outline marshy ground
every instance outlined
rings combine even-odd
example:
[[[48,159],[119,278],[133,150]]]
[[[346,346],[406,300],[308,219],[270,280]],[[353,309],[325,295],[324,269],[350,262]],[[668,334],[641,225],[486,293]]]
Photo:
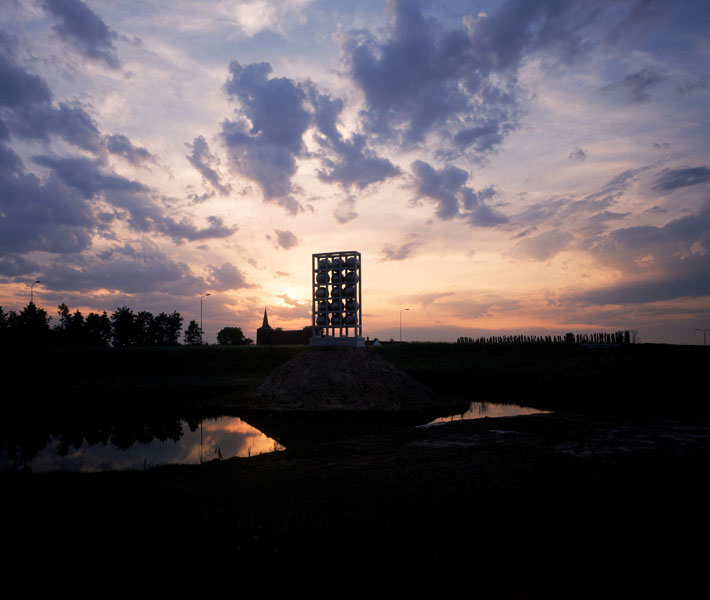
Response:
[[[626,391],[646,389],[646,382],[623,383],[647,369],[659,393],[674,389],[673,379],[707,363],[707,353],[660,347],[661,361],[647,348],[634,357],[586,354],[570,349],[566,369],[559,370],[554,357],[539,353],[464,348],[437,368],[432,346],[387,348],[382,354],[430,385],[438,368],[443,391],[491,396],[504,385],[525,390],[534,402],[533,384],[541,384],[540,405],[566,403],[564,413],[452,422],[423,427],[401,426],[377,434],[288,448],[285,452],[190,466],[168,466],[141,471],[86,474],[35,474],[16,470],[0,474],[5,522],[6,572],[29,590],[130,592],[140,597],[217,590],[235,597],[275,597],[304,592],[312,597],[420,597],[464,595],[479,597],[707,597],[710,581],[706,570],[709,523],[705,480],[710,472],[710,419],[700,397],[653,397],[644,404]],[[54,399],[42,394],[46,382],[37,382],[31,402],[5,403],[3,411],[14,418],[43,413],[71,415],[73,411],[169,410],[169,396],[139,395],[138,389],[163,389],[153,378],[169,380],[171,368],[196,384],[204,377],[210,405],[219,404],[258,375],[248,354],[218,354],[208,348],[193,371],[162,358],[127,382],[111,375],[68,379],[61,385],[97,391],[109,380],[115,389],[135,389],[125,406],[109,393],[108,399],[58,393]],[[579,406],[591,402],[591,383],[600,394],[601,411],[575,412],[575,396],[569,388],[587,382]],[[198,410],[186,397],[178,397],[172,411]],[[122,358],[123,368],[146,360],[129,353]],[[214,385],[216,376],[227,382],[221,394]]]

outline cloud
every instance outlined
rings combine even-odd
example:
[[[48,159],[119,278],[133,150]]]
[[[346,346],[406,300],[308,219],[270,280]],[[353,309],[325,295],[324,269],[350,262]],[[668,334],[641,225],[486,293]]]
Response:
[[[291,231],[285,230],[274,230],[276,234],[276,240],[274,240],[275,246],[283,249],[288,250],[298,245],[299,241],[297,237]],[[267,239],[273,239],[267,235]]]
[[[574,237],[568,232],[553,229],[533,237],[525,237],[515,245],[516,252],[539,261],[545,261],[552,258],[567,247]]]
[[[233,19],[234,25],[249,36],[253,36],[264,30],[269,30],[281,32],[296,24],[303,23],[305,18],[302,12],[310,4],[311,0],[246,0],[242,2],[221,4],[216,9],[224,12]]]
[[[355,210],[355,205],[356,199],[354,195],[349,195],[338,203],[333,213],[337,221],[341,224],[347,223],[357,218],[358,214]]]
[[[484,203],[497,194],[496,190],[491,186],[477,192],[465,185],[468,179],[468,173],[458,167],[450,166],[437,170],[426,162],[419,160],[413,162],[411,166],[414,177],[412,186],[417,199],[426,199],[434,202],[436,206],[436,216],[442,220],[449,220],[457,217],[464,218],[471,226],[490,227],[502,224],[507,222],[507,217]]]
[[[621,90],[626,96],[626,100],[631,103],[639,103],[648,101],[651,98],[649,90],[665,79],[664,77],[651,68],[644,68],[639,71],[626,76],[621,81],[606,85],[601,89],[604,91],[612,91]]]
[[[408,240],[399,245],[387,244],[382,248],[381,253],[380,261],[395,261],[404,260],[411,257],[418,248],[422,246],[424,242],[417,233],[411,233],[407,236]]]
[[[514,78],[506,78],[496,84],[490,76],[492,69],[486,62],[486,52],[477,52],[469,35],[464,29],[448,30],[432,18],[423,15],[418,2],[400,0],[389,3],[392,18],[387,38],[379,42],[370,32],[352,32],[343,45],[343,51],[353,80],[364,93],[367,105],[363,113],[367,133],[406,146],[421,143],[433,129],[449,133],[449,142],[462,149],[472,146],[481,153],[490,150],[500,143],[505,132],[517,127],[517,109]],[[486,99],[498,99],[491,111]],[[455,123],[455,131],[451,134],[449,126]]]
[[[281,298],[287,306],[296,307],[300,306],[300,304],[297,300],[290,298],[287,294],[283,293],[285,294],[279,294],[275,297]]]
[[[598,238],[590,249],[591,254],[602,264],[618,269],[624,274],[624,282],[569,296],[567,300],[589,304],[614,304],[650,302],[690,296],[710,296],[710,204],[706,204],[699,213],[672,220],[661,227],[639,226],[618,229]]]
[[[105,137],[106,148],[111,153],[122,157],[132,164],[139,165],[145,162],[154,162],[154,157],[146,148],[134,146],[131,141],[127,136],[120,134],[113,134]]]
[[[571,152],[570,153],[568,158],[571,160],[583,161],[587,159],[587,154],[583,149],[579,148],[576,149]]]
[[[57,291],[86,292],[97,290],[119,291],[130,294],[143,294],[153,292],[183,296],[191,296],[202,292],[208,286],[204,280],[193,273],[187,264],[169,258],[155,244],[145,241],[137,248],[129,244],[113,247],[96,256],[73,255],[56,260],[46,267],[39,277],[46,288]]]
[[[228,95],[240,103],[239,113],[241,117],[238,121],[225,120],[222,124],[222,138],[227,147],[231,166],[235,172],[256,182],[261,188],[265,202],[276,202],[293,215],[304,209],[291,195],[294,190],[290,180],[297,170],[296,159],[304,153],[302,137],[311,123],[311,115],[303,106],[306,95],[299,85],[287,78],[267,78],[273,69],[269,63],[259,63],[243,66],[235,59],[229,65],[230,77],[224,87]]]
[[[543,58],[542,65],[555,67],[575,62],[600,43],[613,44],[635,33],[658,14],[638,0],[604,3],[508,0],[495,13],[484,18],[465,17],[463,27],[453,28],[425,13],[417,0],[392,0],[388,5],[391,17],[386,33],[382,36],[367,30],[351,30],[341,38],[341,48],[352,80],[363,93],[366,105],[362,112],[366,132],[382,141],[408,147],[423,143],[431,133],[442,138],[439,158],[449,158],[461,153],[473,153],[473,158],[480,158],[497,149],[508,134],[518,128],[525,94],[518,82],[518,71],[525,58],[535,55]],[[648,70],[628,77],[623,84],[635,99],[642,99],[659,76]],[[609,28],[608,13],[613,11],[616,28]]]
[[[220,177],[214,167],[220,164],[218,157],[210,153],[208,144],[203,136],[199,136],[194,139],[192,144],[185,144],[193,150],[191,154],[187,156],[188,160],[202,176],[208,182],[223,195],[228,195],[231,191],[231,187],[229,184],[225,185],[221,182]]]
[[[43,6],[57,21],[53,29],[64,41],[70,44],[86,57],[93,60],[101,62],[114,69],[120,68],[121,64],[117,56],[113,41],[119,36],[107,26],[99,16],[80,0],[43,0]]]
[[[218,267],[214,266],[209,266],[210,277],[209,282],[209,289],[213,289],[219,291],[223,291],[255,287],[246,281],[245,275],[235,266],[229,262],[225,262],[222,266]]]
[[[76,146],[95,153],[104,147],[96,124],[89,114],[77,103],[61,102],[56,108],[52,104],[52,93],[45,81],[39,77],[26,71],[17,61],[14,51],[15,40],[0,31],[0,108],[2,115],[4,137],[12,136],[22,139],[49,141],[51,135],[55,135]]]
[[[686,95],[690,94],[710,88],[710,82],[699,80],[694,81],[687,81],[681,84],[677,85],[676,90],[680,95]]]
[[[345,103],[340,99],[333,100],[328,96],[318,92],[314,86],[310,85],[308,90],[310,99],[314,112],[314,121],[319,134],[316,139],[323,150],[321,157],[323,168],[318,170],[318,179],[328,183],[339,183],[345,188],[352,186],[363,189],[374,183],[380,182],[400,174],[400,169],[387,159],[378,157],[374,151],[367,146],[367,139],[365,135],[354,133],[346,140],[338,130],[337,121]]]
[[[207,218],[209,226],[200,229],[184,218],[179,221],[165,214],[164,210],[152,199],[151,190],[143,184],[106,171],[101,161],[78,157],[60,157],[43,155],[33,157],[34,162],[51,169],[52,175],[66,186],[79,192],[85,200],[102,200],[118,210],[112,213],[104,213],[104,220],[110,221],[116,219],[123,218],[131,228],[144,232],[152,231],[170,237],[177,242],[229,237],[238,229],[234,226],[225,226],[221,218],[212,216]],[[98,215],[93,221],[93,225],[98,225]]]
[[[0,30],[0,80],[2,84],[0,88],[0,105],[13,108],[24,106],[49,103],[52,98],[51,90],[43,79],[36,75],[27,72],[15,62],[14,49],[15,41]]]
[[[21,160],[11,149],[0,145],[0,238],[0,250],[4,253],[39,251],[58,253],[78,252],[91,246],[92,234],[97,225],[95,215],[86,197],[66,184],[53,174],[43,183],[35,175],[26,173]]]
[[[704,183],[710,182],[710,168],[706,167],[692,167],[694,168],[674,169],[666,169],[661,172],[656,179],[653,185],[653,189],[659,192],[667,192],[679,188],[692,186]]]

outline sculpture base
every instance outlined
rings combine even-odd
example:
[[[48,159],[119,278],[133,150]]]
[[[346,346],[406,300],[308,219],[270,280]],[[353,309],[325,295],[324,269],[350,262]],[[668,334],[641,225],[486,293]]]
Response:
[[[310,346],[327,347],[365,347],[365,340],[361,337],[350,337],[342,336],[344,337],[324,336],[314,336],[310,338]]]

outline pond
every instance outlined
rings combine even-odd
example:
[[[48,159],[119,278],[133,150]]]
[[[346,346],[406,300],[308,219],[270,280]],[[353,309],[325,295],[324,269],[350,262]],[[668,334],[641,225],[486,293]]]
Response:
[[[60,431],[24,424],[3,432],[0,453],[0,469],[28,468],[35,472],[64,471],[85,472],[142,469],[169,464],[197,464],[218,458],[247,457],[285,449],[284,445],[311,444],[334,438],[383,431],[392,426],[392,422],[385,423],[371,422],[362,428],[352,419],[341,421],[296,419],[280,422],[268,417],[257,418],[247,417],[251,424],[234,415],[188,421],[174,420],[83,425],[75,424]],[[465,413],[421,421],[406,423],[412,425],[434,424],[463,419],[523,415],[546,412],[516,405],[473,402]]]
[[[434,419],[430,424],[460,420],[501,417],[516,416],[548,413],[549,411],[512,404],[503,404],[483,402],[471,402],[469,410],[464,413]]]
[[[279,443],[237,417],[224,416],[215,418],[207,418],[199,422],[176,421],[169,424],[169,432],[166,427],[146,433],[144,428],[140,436],[133,431],[127,433],[125,428],[112,427],[109,435],[97,436],[95,432],[70,432],[49,436],[41,446],[21,442],[6,446],[0,454],[0,469],[28,466],[33,472],[59,471],[92,472],[97,471],[143,469],[166,464],[197,464],[217,458],[246,457],[284,449]]]

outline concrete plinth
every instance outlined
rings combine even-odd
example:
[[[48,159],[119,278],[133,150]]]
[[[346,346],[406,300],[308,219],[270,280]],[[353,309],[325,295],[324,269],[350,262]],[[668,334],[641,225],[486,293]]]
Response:
[[[341,337],[319,336],[310,337],[310,346],[327,347],[356,347],[360,348],[365,346],[365,340],[361,337]]]

